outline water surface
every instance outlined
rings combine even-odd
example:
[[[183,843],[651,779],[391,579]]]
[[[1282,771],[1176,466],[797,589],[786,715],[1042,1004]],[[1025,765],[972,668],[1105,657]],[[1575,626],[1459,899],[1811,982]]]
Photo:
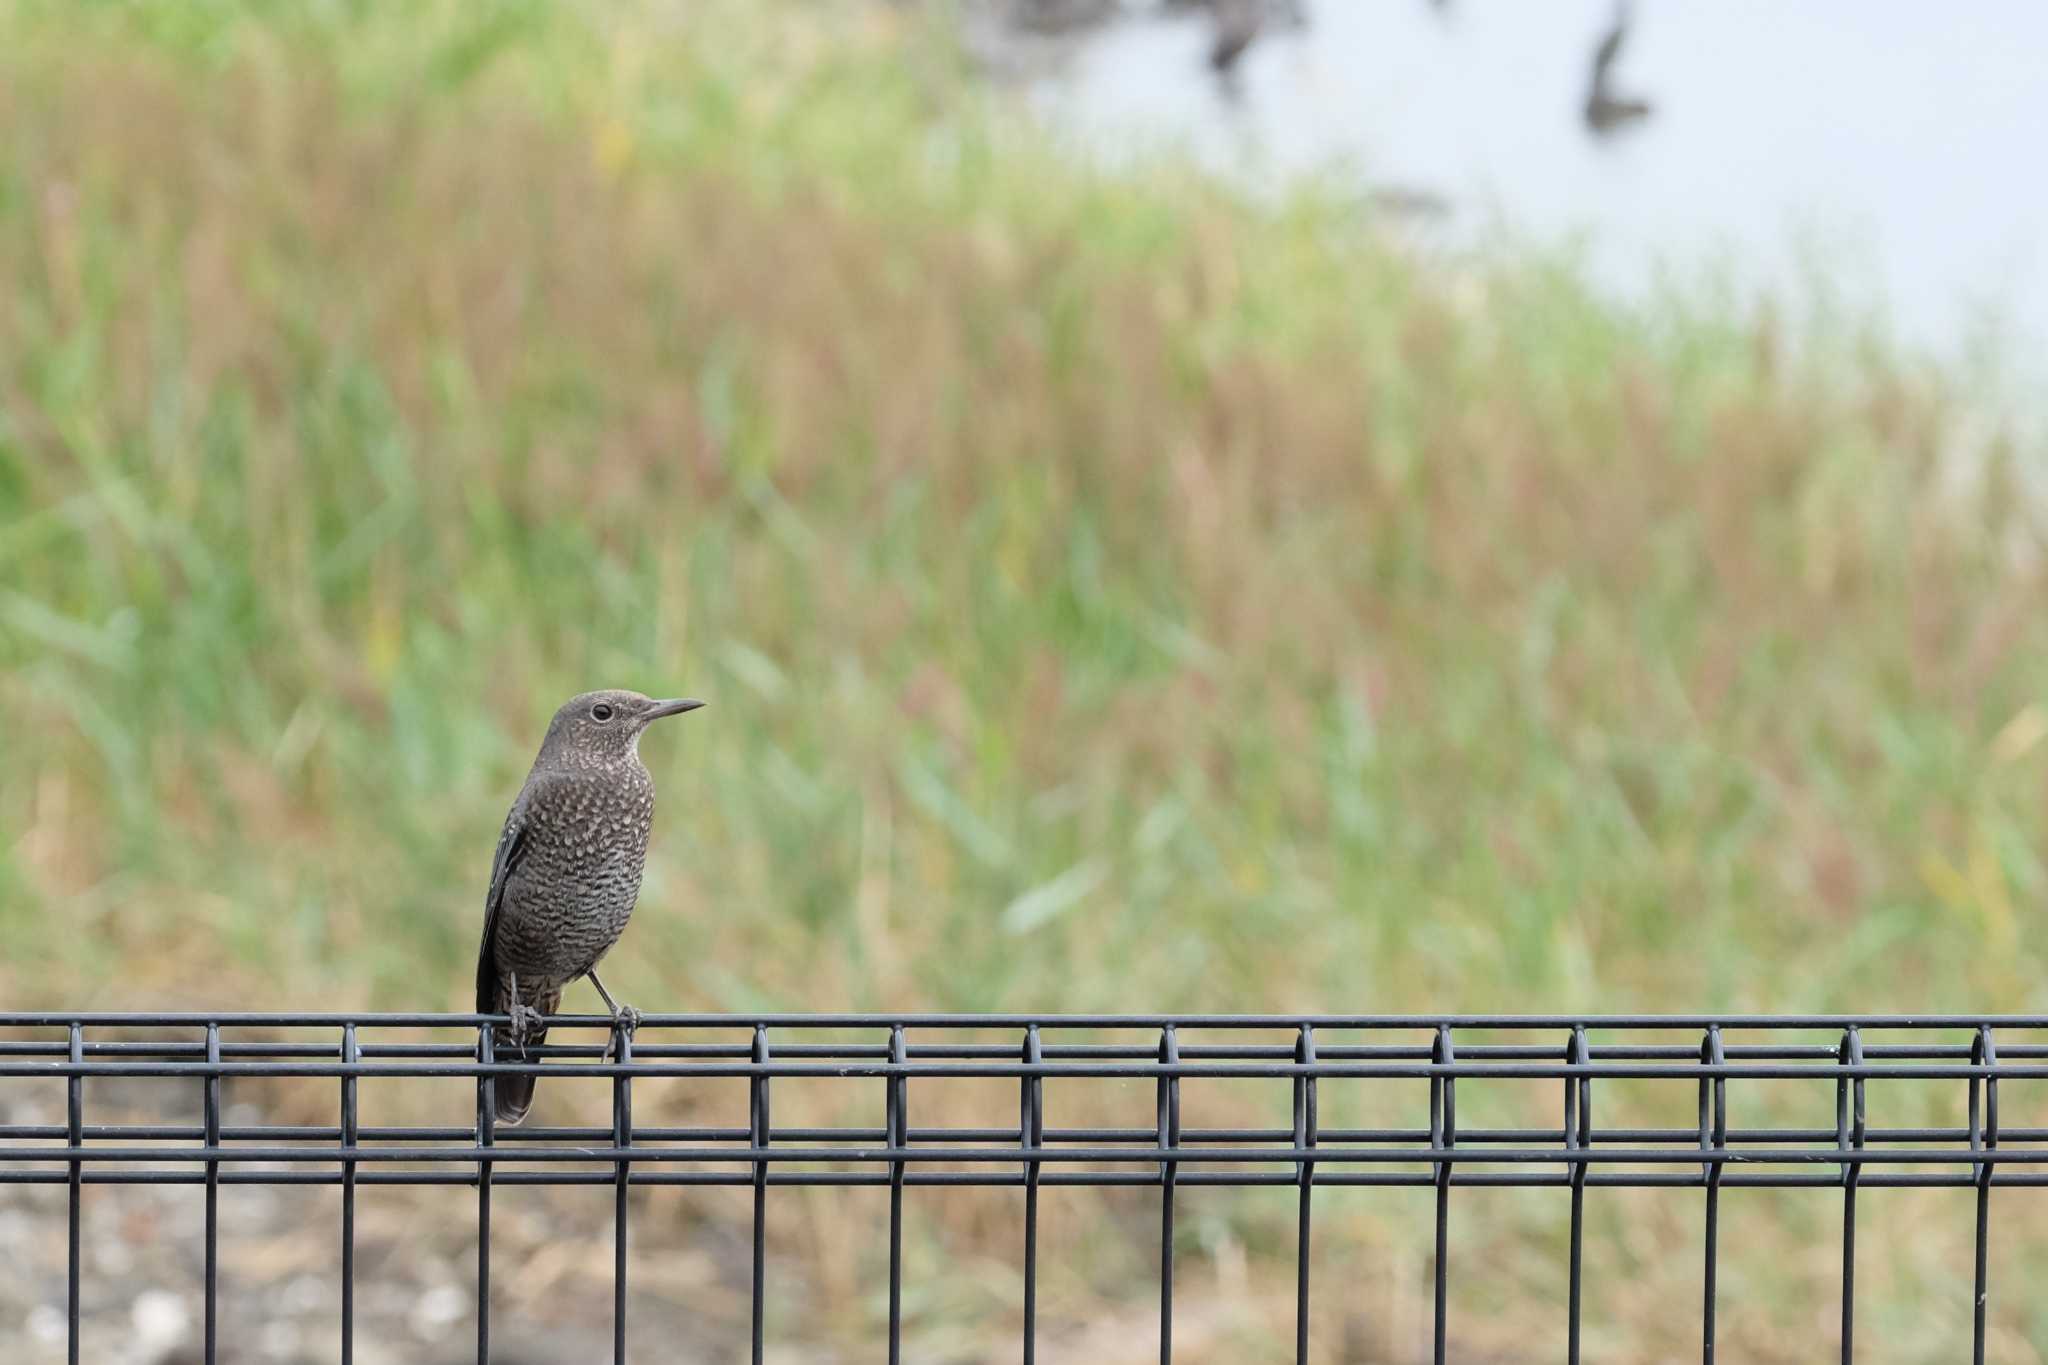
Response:
[[[2010,0],[1944,7],[1905,0],[1714,0],[1640,0],[1615,70],[1616,85],[1655,104],[1650,118],[1606,137],[1593,137],[1582,116],[1592,52],[1616,14],[1611,0],[1304,1],[1305,27],[1268,29],[1225,82],[1208,71],[1209,21],[1200,15],[1145,16],[1112,23],[1073,41],[1066,60],[1031,82],[1032,97],[1053,123],[1090,147],[1111,152],[1170,141],[1253,178],[1340,165],[1366,183],[1441,197],[1449,209],[1429,231],[1465,241],[1502,227],[1540,241],[1580,240],[1594,274],[1624,290],[1644,290],[1668,267],[1694,277],[1711,262],[1757,284],[1824,273],[1852,298],[1880,309],[1903,339],[1950,352],[1999,327],[2008,358],[2030,363],[2048,332],[2048,78],[2048,5]]]

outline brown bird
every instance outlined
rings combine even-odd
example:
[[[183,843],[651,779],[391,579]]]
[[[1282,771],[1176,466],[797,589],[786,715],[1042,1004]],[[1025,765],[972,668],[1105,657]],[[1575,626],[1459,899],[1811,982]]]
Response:
[[[632,691],[610,690],[580,694],[558,709],[500,836],[493,865],[477,971],[476,1012],[510,1015],[510,1023],[494,1029],[495,1056],[526,1056],[546,1038],[546,1016],[556,1011],[563,988],[587,974],[624,1033],[638,1026],[637,1010],[615,1004],[593,969],[621,936],[637,899],[651,827],[655,786],[638,753],[639,738],[654,720],[701,707],[697,699],[655,700]],[[506,1125],[521,1122],[530,1108],[536,1077],[510,1074],[495,1078],[495,1116]]]
[[[1212,69],[1220,74],[1231,73],[1239,59],[1259,36],[1266,18],[1262,0],[1217,0],[1213,7],[1214,31],[1208,60]]]
[[[1584,112],[1585,121],[1596,135],[1606,135],[1621,127],[1648,118],[1653,106],[1645,99],[1616,93],[1612,84],[1612,71],[1624,44],[1634,15],[1629,0],[1617,0],[1613,21],[1594,54]]]

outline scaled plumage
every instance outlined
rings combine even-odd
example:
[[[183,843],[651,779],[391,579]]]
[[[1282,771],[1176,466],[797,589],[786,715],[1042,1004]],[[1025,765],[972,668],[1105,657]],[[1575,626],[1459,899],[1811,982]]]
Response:
[[[652,822],[655,787],[638,754],[639,738],[651,721],[702,705],[690,700],[657,701],[627,690],[583,693],[563,705],[552,720],[538,756],[505,822],[494,860],[477,971],[477,1012],[513,1014],[515,1022],[494,1032],[494,1053],[501,1062],[528,1055],[545,1038],[544,1017],[557,1009],[563,988],[588,974],[622,935],[638,895]],[[494,1104],[497,1121],[516,1125],[531,1107],[535,1076],[498,1076]],[[618,1009],[627,1027],[638,1016]]]

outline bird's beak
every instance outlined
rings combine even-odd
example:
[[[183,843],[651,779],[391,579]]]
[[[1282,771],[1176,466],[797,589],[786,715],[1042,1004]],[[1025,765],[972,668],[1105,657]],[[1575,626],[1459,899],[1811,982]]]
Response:
[[[702,700],[683,698],[656,702],[650,710],[645,713],[644,720],[649,722],[663,717],[685,713],[702,707],[707,704]]]

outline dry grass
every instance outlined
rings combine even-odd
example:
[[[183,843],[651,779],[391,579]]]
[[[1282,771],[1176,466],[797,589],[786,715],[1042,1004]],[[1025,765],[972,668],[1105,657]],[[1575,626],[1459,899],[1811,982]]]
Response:
[[[2023,917],[2048,889],[2048,645],[2041,505],[2015,494],[2025,460],[1967,382],[1869,341],[1711,302],[1618,309],[1543,259],[1454,268],[1417,259],[1328,201],[1258,207],[1169,168],[1114,181],[1062,166],[962,76],[950,48],[915,21],[874,12],[491,6],[253,18],[233,6],[80,9],[15,4],[0,22],[0,572],[0,915],[3,998],[20,1004],[459,1005],[491,841],[542,718],[562,695],[601,682],[707,694],[716,708],[648,746],[665,797],[647,889],[615,982],[644,1004],[738,1007],[2043,1009],[2048,962]],[[1489,1253],[1540,1276],[1549,1208],[1503,1214]],[[1263,1323],[1262,1255],[1286,1240],[1247,1207],[1221,1236],[1252,1246],[1243,1311]],[[1654,1320],[1671,1236],[1644,1244],[1624,1321]],[[1746,1358],[1770,1359],[1804,1283],[1798,1261]],[[1215,1358],[1254,1359],[1226,1320]],[[2013,1340],[2048,1335],[2011,1303]],[[1392,1336],[1354,1354],[1401,1359]]]

